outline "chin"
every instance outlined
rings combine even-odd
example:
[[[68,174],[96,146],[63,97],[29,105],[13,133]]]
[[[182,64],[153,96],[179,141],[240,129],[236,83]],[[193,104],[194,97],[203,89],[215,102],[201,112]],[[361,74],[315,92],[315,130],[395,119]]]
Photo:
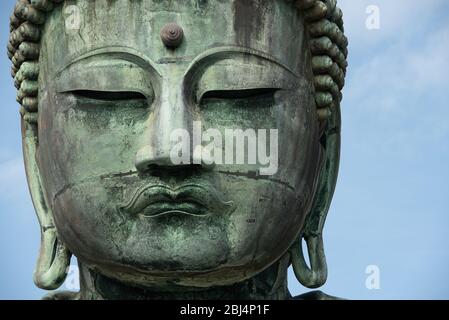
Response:
[[[193,270],[171,271],[149,269],[133,266],[95,265],[95,266],[88,264],[86,265],[104,276],[130,286],[161,291],[183,290],[187,289],[204,288],[208,288],[220,286],[227,286],[240,283],[253,277],[266,269],[272,264],[260,264],[250,263],[252,264],[238,266],[218,265],[212,269],[207,269],[201,270],[200,266]]]
[[[213,240],[205,241],[199,233],[196,239],[182,239],[176,247],[170,246],[172,242],[167,239],[161,241],[161,247],[157,245],[142,251],[146,247],[145,243],[152,242],[151,237],[145,240],[141,239],[140,243],[133,243],[134,250],[130,250],[128,246],[123,246],[122,251],[129,254],[120,257],[112,256],[116,251],[110,255],[108,260],[99,260],[98,256],[90,257],[78,256],[79,261],[102,275],[131,286],[157,290],[174,290],[184,288],[206,288],[220,286],[227,286],[242,282],[262,272],[280,257],[272,255],[268,256],[263,252],[258,252],[258,260],[253,259],[254,255],[253,251],[246,250],[239,252],[235,252],[230,244],[228,236],[223,233]],[[253,249],[253,245],[248,243],[248,248]]]

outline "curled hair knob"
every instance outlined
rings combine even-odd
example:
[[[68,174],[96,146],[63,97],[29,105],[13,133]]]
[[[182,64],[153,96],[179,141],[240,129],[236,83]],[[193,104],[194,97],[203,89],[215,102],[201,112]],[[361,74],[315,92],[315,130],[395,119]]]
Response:
[[[184,37],[184,33],[183,30],[178,24],[174,23],[168,23],[162,28],[161,33],[161,37],[162,41],[166,47],[173,49],[174,49],[180,46],[182,42]]]

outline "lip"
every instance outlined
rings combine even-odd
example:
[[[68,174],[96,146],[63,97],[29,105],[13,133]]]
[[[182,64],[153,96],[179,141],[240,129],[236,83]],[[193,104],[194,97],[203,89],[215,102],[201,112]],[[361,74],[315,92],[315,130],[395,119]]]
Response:
[[[216,189],[212,187],[206,188],[197,184],[189,184],[174,188],[164,185],[150,185],[144,186],[136,190],[129,201],[119,206],[120,210],[134,216],[139,216],[151,218],[159,217],[170,214],[181,214],[199,217],[203,217],[212,214],[227,211],[232,207],[233,202],[226,202],[221,199]]]
[[[147,217],[154,217],[161,216],[166,214],[170,214],[178,213],[190,215],[195,216],[201,216],[205,215],[209,212],[208,208],[198,202],[189,200],[183,201],[177,200],[173,202],[167,201],[162,201],[149,204],[140,214]]]

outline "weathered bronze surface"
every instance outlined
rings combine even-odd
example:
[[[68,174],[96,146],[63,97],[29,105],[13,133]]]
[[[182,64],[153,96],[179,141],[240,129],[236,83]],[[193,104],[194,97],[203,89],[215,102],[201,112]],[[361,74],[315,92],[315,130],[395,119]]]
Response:
[[[287,268],[292,263],[297,278],[305,287],[316,288],[326,281],[327,273],[322,233],[337,178],[340,144],[340,103],[346,68],[347,41],[343,33],[342,13],[334,0],[265,1],[245,0],[130,1],[88,0],[19,0],[12,16],[8,54],[13,63],[12,72],[21,106],[23,146],[28,182],[42,232],[42,243],[34,278],[36,285],[45,289],[56,289],[63,283],[72,253],[78,258],[81,272],[81,293],[53,293],[52,298],[111,299],[184,299],[288,299]],[[201,122],[203,129],[277,129],[279,140],[278,170],[271,176],[260,175],[258,164],[174,164],[170,157],[173,144],[169,135],[177,129],[193,132],[193,122]],[[306,263],[301,244],[305,239],[311,266]]]

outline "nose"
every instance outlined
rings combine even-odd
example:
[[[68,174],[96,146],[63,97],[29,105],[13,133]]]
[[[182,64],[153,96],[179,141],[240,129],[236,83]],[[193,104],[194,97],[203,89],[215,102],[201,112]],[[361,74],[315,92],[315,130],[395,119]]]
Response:
[[[181,85],[176,86],[172,83],[164,83],[162,87],[162,93],[157,103],[155,101],[154,110],[147,121],[147,126],[143,137],[142,138],[141,146],[136,155],[135,166],[137,170],[143,172],[155,167],[165,167],[174,168],[188,165],[201,164],[201,162],[193,158],[193,153],[190,148],[191,142],[193,122],[192,114],[183,96]],[[179,163],[179,161],[173,161],[173,154],[178,152],[180,143],[188,144],[180,150],[189,154],[183,155],[183,159],[189,159],[188,163]],[[180,136],[180,132],[183,136],[181,142],[175,138]]]

